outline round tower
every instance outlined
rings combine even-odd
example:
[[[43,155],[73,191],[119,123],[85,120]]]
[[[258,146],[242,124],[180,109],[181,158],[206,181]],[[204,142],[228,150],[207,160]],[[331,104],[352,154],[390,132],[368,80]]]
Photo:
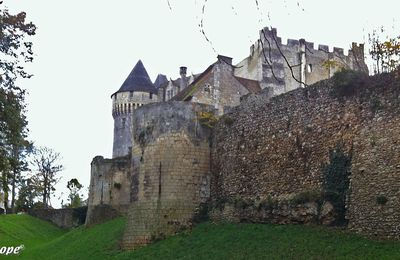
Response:
[[[112,113],[114,120],[113,158],[128,155],[132,147],[132,114],[135,109],[146,104],[158,101],[157,91],[150,79],[148,74],[141,60],[139,60],[131,72],[118,91],[111,95],[112,101]]]

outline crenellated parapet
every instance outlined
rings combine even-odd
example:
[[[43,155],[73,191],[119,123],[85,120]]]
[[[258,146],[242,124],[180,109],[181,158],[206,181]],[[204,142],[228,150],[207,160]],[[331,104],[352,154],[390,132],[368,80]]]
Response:
[[[259,33],[259,38],[250,48],[250,56],[238,64],[234,75],[242,77],[249,77],[252,79],[260,81],[262,88],[269,88],[274,95],[278,95],[300,87],[304,87],[325,79],[332,77],[334,73],[342,69],[356,70],[368,73],[368,69],[364,61],[364,45],[353,43],[351,48],[346,56],[343,48],[335,47],[330,48],[329,46],[321,44],[317,45],[304,39],[287,39],[286,43],[282,43],[282,38],[278,36],[277,29],[265,27]]]
[[[286,44],[282,43],[282,39],[278,36],[276,28],[264,27],[260,32],[260,38],[252,45],[250,49],[250,54],[254,53],[254,50],[258,48],[261,45],[260,40],[261,39],[266,48],[270,47],[273,48],[277,48],[277,46],[284,48],[295,48],[293,49],[299,48],[304,44],[307,51],[312,54],[312,53],[321,51],[328,54],[341,55],[339,56],[347,57],[354,54],[350,53],[354,48],[359,51],[364,50],[364,44],[358,44],[353,42],[350,51],[349,49],[349,55],[344,55],[344,49],[339,47],[334,47],[330,48],[328,45],[320,44],[317,45],[313,42],[309,42],[304,39],[287,39]],[[313,46],[319,46],[316,48]]]

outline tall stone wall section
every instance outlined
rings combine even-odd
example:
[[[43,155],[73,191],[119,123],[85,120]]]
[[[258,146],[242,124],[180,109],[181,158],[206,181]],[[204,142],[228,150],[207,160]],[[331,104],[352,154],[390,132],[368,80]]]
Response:
[[[400,85],[390,74],[370,79],[366,77],[349,82],[348,78],[334,78],[303,89],[298,89],[270,99],[265,94],[261,99],[250,97],[230,113],[221,118],[214,130],[211,191],[211,196],[217,212],[215,216],[230,219],[264,222],[274,222],[275,214],[283,214],[285,218],[292,213],[284,213],[280,210],[261,216],[255,212],[247,212],[239,205],[245,202],[257,203],[272,199],[282,202],[302,193],[322,190],[322,165],[329,162],[329,151],[335,148],[339,143],[343,144],[345,153],[352,156],[352,162],[349,194],[347,198],[347,217],[351,229],[365,234],[399,238],[400,190],[400,144],[399,140],[400,122]],[[307,204],[301,214],[314,214]],[[378,197],[383,197],[388,201],[384,203]],[[287,218],[284,222],[291,222]]]
[[[212,115],[215,111],[210,106],[185,102],[166,102],[164,103],[146,105],[134,112],[133,119],[133,143],[132,158],[134,175],[132,181],[132,203],[129,208],[126,228],[122,242],[123,248],[133,249],[149,243],[154,240],[165,237],[191,225],[194,216],[202,203],[207,201],[209,197],[210,173],[210,147],[209,143],[210,129],[203,126],[199,120],[199,112],[209,111]]]
[[[94,158],[91,164],[91,177],[89,189],[88,206],[88,211],[86,220],[86,224],[90,225],[102,222],[107,219],[114,217],[120,214],[125,214],[130,203],[131,193],[131,184],[132,176],[130,155],[112,159],[104,159],[101,155]],[[105,211],[110,211],[111,213],[104,214]]]
[[[351,188],[351,195],[348,208],[348,217],[350,220],[349,228],[355,231],[368,234],[374,236],[400,239],[400,155],[399,151],[400,141],[400,121],[399,114],[390,116],[386,113],[381,113],[374,118],[371,125],[364,125],[360,130],[359,134],[354,141],[354,150],[363,152],[354,154]],[[395,109],[394,113],[399,112]],[[399,100],[400,96],[396,96]]]

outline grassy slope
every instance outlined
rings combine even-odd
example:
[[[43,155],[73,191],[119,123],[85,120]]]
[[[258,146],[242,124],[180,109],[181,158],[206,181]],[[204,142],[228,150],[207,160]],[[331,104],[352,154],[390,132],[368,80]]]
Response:
[[[0,245],[4,245],[4,241],[20,241],[22,237],[27,236],[30,240],[24,241],[26,248],[20,258],[27,259],[102,259],[110,258],[125,259],[267,259],[388,259],[400,259],[400,242],[377,242],[342,232],[319,227],[266,225],[260,224],[229,224],[215,225],[208,223],[200,224],[190,232],[183,233],[132,252],[122,252],[117,250],[118,241],[122,234],[124,226],[124,219],[120,218],[88,229],[82,227],[66,233],[55,228],[48,224],[27,216],[7,216],[7,222],[15,222],[9,225],[4,223],[5,218],[0,216]],[[16,231],[18,236],[10,235],[4,240],[2,235],[5,229],[10,229]],[[18,228],[18,221],[22,228]]]
[[[37,246],[45,242],[56,238],[61,236],[61,235],[66,232],[44,221],[35,218],[28,215],[0,215],[0,246],[17,246],[23,244],[27,247],[30,248]]]

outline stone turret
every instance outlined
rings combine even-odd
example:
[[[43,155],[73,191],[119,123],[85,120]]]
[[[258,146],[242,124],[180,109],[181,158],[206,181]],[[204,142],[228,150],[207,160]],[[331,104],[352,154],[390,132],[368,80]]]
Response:
[[[112,101],[112,113],[114,121],[113,159],[114,158],[128,155],[132,147],[132,114],[135,109],[149,103],[156,102],[158,101],[157,90],[151,81],[147,72],[141,60],[139,60],[118,91],[111,95]]]

